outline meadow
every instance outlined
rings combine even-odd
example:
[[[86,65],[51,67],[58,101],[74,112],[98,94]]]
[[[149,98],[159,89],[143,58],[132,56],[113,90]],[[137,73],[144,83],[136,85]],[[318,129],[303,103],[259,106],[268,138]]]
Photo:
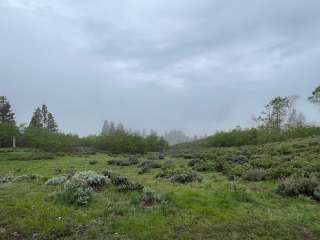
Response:
[[[220,148],[207,148],[178,146],[164,153],[150,153],[142,155],[119,155],[102,153],[90,154],[51,154],[26,148],[16,150],[0,149],[0,239],[320,239],[320,202],[313,196],[298,191],[293,194],[279,194],[279,184],[292,176],[307,179],[320,177],[320,164],[319,160],[320,138],[302,138],[279,143],[272,143],[263,145]],[[92,171],[108,178],[110,172],[125,177],[131,181],[142,184],[144,189],[121,189],[111,181],[94,190],[86,205],[73,204],[54,197],[54,193],[63,191],[64,183],[53,185],[45,184],[50,178],[62,176],[69,178],[80,172]],[[147,204],[145,188],[150,190],[152,199],[161,199]]]

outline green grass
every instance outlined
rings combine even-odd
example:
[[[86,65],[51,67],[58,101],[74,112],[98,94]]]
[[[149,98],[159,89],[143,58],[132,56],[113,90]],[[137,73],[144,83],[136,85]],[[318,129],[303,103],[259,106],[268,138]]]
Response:
[[[73,156],[65,156],[47,160],[0,160],[0,176],[13,175],[36,174],[49,178],[73,171],[93,170],[99,173],[106,169],[111,169],[156,190],[160,194],[166,196],[170,203],[149,209],[144,209],[139,207],[141,192],[118,192],[114,186],[108,186],[102,191],[94,193],[92,199],[87,207],[77,207],[53,200],[49,197],[52,192],[60,190],[61,186],[46,186],[42,180],[36,181],[26,181],[11,183],[0,183],[0,228],[6,231],[0,231],[0,239],[9,239],[18,234],[22,239],[30,239],[34,237],[38,239],[320,239],[320,203],[306,197],[288,198],[279,197],[274,191],[278,183],[274,180],[258,182],[230,181],[225,175],[213,171],[201,174],[203,178],[203,182],[184,185],[154,178],[161,169],[152,169],[150,173],[139,175],[137,166],[108,166],[107,160],[111,158],[104,154],[99,154],[92,156],[77,157]],[[176,166],[187,166],[187,160],[178,157],[174,160]],[[221,149],[218,151],[232,153],[244,151],[244,147],[243,148]],[[302,157],[314,163],[314,155],[311,153]],[[261,151],[255,147],[247,147],[246,151]],[[88,163],[95,158],[98,164],[91,165]],[[266,156],[266,152],[261,152],[260,156]],[[216,150],[210,149],[211,154]],[[270,147],[265,147],[271,152]]]

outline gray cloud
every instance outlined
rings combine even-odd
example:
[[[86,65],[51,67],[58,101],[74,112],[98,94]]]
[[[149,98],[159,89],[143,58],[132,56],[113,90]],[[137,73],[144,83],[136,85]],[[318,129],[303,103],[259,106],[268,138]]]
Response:
[[[19,122],[28,122],[36,105],[46,103],[55,114],[62,130],[86,134],[98,132],[104,119],[119,121],[134,129],[153,128],[160,131],[176,128],[184,130],[190,134],[203,134],[240,125],[249,126],[251,115],[259,113],[267,101],[274,96],[300,94],[303,101],[319,82],[320,70],[317,63],[320,56],[320,2],[315,0],[305,2],[297,0],[229,1],[195,0],[189,1],[147,0],[104,1],[100,0],[93,3],[81,0],[62,1],[34,0],[0,0],[0,95],[7,95],[15,108]],[[302,101],[299,105],[311,122],[317,120],[318,114],[314,107]]]

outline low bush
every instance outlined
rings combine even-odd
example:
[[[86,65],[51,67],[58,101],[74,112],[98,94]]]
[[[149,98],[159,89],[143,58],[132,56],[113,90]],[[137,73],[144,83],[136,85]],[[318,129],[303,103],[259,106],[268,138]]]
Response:
[[[191,168],[196,171],[201,172],[211,171],[215,169],[215,165],[205,162],[200,162],[202,163],[199,163],[193,166],[195,167]]]
[[[156,178],[162,178],[167,179],[173,182],[181,183],[185,184],[186,183],[197,182],[195,181],[199,182],[203,179],[202,178],[197,172],[188,170],[180,169],[178,170],[164,170],[157,174]]]
[[[90,165],[94,165],[98,163],[98,161],[96,160],[90,160],[89,163]]]
[[[88,204],[92,194],[93,189],[89,187],[86,183],[76,178],[72,178],[65,183],[62,191],[56,194],[57,198],[67,203],[76,205],[80,206],[84,206]]]
[[[105,170],[104,172],[103,170],[103,175],[106,176],[111,179],[111,183],[120,191],[130,191],[141,190],[143,189],[143,185],[137,182],[130,180],[126,177],[120,175],[114,172],[109,170]]]
[[[131,156],[127,159],[123,159],[119,160],[112,159],[108,161],[109,166],[110,165],[125,166],[130,166],[138,164],[139,162],[138,158],[133,156]]]
[[[193,159],[188,162],[188,166],[193,167],[196,165],[201,164],[204,162],[202,159],[194,158],[196,159]]]
[[[162,167],[161,163],[160,163],[156,161],[148,160],[143,162],[139,165],[140,169],[138,173],[141,174],[147,173],[151,171],[151,169],[161,168]]]
[[[12,182],[27,181],[39,180],[43,180],[45,178],[39,175],[33,174],[29,174],[27,175],[23,175],[15,177],[12,181]]]
[[[109,178],[103,175],[100,175],[93,171],[86,171],[77,173],[64,183],[63,190],[55,194],[56,197],[64,202],[80,206],[84,206],[88,204],[92,196],[92,192],[101,188],[107,183]],[[53,182],[55,181],[50,181]]]
[[[313,196],[316,189],[318,191],[319,181],[317,178],[313,177],[310,178],[302,177],[295,175],[294,175],[280,182],[277,188],[276,192],[281,195],[284,196],[292,197],[300,195]],[[316,196],[317,194],[319,192],[316,192]]]
[[[55,186],[56,185],[60,185],[66,182],[68,178],[65,176],[61,176],[59,177],[55,177],[50,179],[45,182],[46,185],[51,185]]]
[[[72,178],[73,179],[75,179],[80,182],[83,182],[83,184],[94,189],[97,189],[104,186],[109,181],[108,177],[104,176],[105,175],[100,175],[93,171],[87,171],[83,172],[80,172],[75,174]]]
[[[166,202],[166,199],[162,196],[156,193],[152,188],[146,187],[143,190],[142,200],[141,198],[142,204],[139,206],[145,207],[149,207],[159,203],[163,203]]]
[[[277,149],[277,152],[283,155],[287,155],[291,153],[291,149],[290,145],[283,143],[279,145]]]
[[[261,181],[266,179],[267,177],[267,172],[265,170],[261,169],[249,169],[249,170],[245,172],[242,176],[242,179],[249,181]]]

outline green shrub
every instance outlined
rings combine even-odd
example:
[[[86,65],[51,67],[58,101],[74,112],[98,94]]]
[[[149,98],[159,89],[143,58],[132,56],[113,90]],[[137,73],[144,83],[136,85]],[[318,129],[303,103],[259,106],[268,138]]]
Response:
[[[313,196],[314,192],[319,184],[319,182],[317,178],[311,177],[312,178],[300,177],[295,175],[293,176],[288,178],[280,182],[277,189],[277,193],[283,196],[287,196],[292,197],[300,195]]]
[[[27,181],[39,180],[43,180],[44,178],[42,176],[34,174],[29,174],[27,175],[23,175],[15,177],[12,181],[12,182]]]
[[[242,177],[243,179],[249,181],[260,181],[265,180],[267,176],[267,172],[265,170],[261,169],[251,169],[247,171],[242,175]]]
[[[143,189],[143,185],[137,182],[129,180],[128,178],[120,175],[109,170],[105,170],[104,172],[103,170],[103,175],[108,177],[111,179],[111,183],[115,186],[116,186],[119,191],[130,191],[141,190]]]
[[[139,162],[138,158],[132,156],[127,159],[116,160],[114,159],[109,160],[108,163],[110,165],[125,166],[129,166],[138,164]]]
[[[173,182],[182,183],[189,183],[198,181],[199,183],[202,179],[202,177],[196,172],[188,170],[180,169],[176,170],[163,170],[159,173],[158,173],[156,177],[159,178],[163,178],[168,179]]]
[[[93,189],[89,187],[86,183],[76,178],[71,178],[73,179],[68,180],[64,185],[63,191],[59,192],[56,196],[67,203],[76,205],[80,206],[84,206],[88,204],[92,194]]]
[[[145,204],[151,206],[158,203],[164,203],[166,201],[164,197],[156,193],[152,188],[146,187],[143,189],[143,193],[141,201]]]
[[[188,162],[188,166],[193,167],[196,165],[201,164],[204,162],[202,159],[194,158],[196,159],[193,159]]]
[[[55,186],[56,185],[60,185],[66,182],[68,178],[65,176],[61,176],[59,177],[55,177],[50,179],[45,182],[46,185],[51,185]]]
[[[291,153],[291,149],[290,145],[283,143],[279,145],[277,149],[278,153],[279,153],[283,155],[287,155]]]
[[[12,182],[14,178],[14,176],[0,176],[0,183],[5,183]]]
[[[97,174],[96,172],[92,171],[86,171],[84,172],[80,172],[75,174],[72,178],[80,182],[83,182],[83,184],[94,189],[97,189],[104,186],[109,180],[106,176]]]
[[[67,203],[76,205],[80,206],[84,206],[88,204],[94,190],[97,190],[105,185],[109,178],[103,175],[100,175],[93,171],[86,171],[77,173],[64,183],[62,191],[55,194],[56,197]]]
[[[314,190],[313,194],[313,198],[319,201],[320,201],[320,185],[318,185]]]
[[[90,160],[89,163],[90,165],[94,165],[98,163],[98,161],[96,160]]]

